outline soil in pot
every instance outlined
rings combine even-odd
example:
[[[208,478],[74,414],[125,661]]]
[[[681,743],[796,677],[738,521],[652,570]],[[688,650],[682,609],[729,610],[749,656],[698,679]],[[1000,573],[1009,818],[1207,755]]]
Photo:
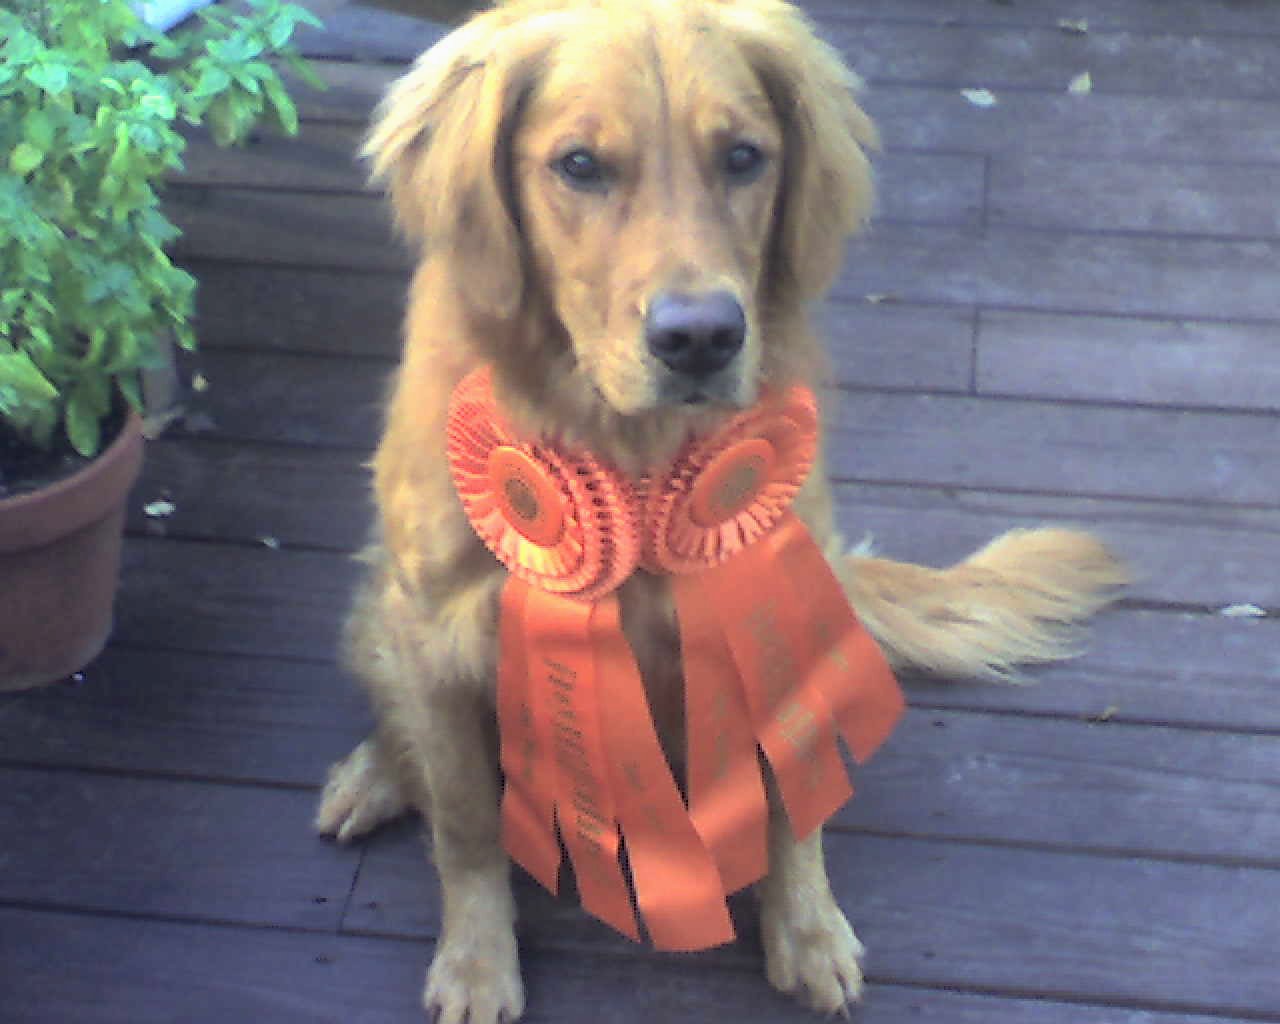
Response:
[[[79,455],[61,433],[53,446],[47,450],[34,447],[21,438],[6,422],[0,419],[0,500],[34,492],[72,475],[90,464],[92,460]],[[103,439],[114,439],[119,433],[127,420],[128,408],[123,406],[114,410],[102,426]]]

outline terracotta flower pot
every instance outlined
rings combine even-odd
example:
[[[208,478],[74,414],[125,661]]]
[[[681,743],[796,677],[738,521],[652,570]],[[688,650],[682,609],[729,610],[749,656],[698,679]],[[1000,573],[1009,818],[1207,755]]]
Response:
[[[140,472],[143,450],[140,419],[132,414],[119,435],[98,457],[74,475],[35,492],[0,500],[0,691],[22,689],[58,680],[84,667],[103,649],[111,631],[114,599],[118,581],[126,496]]]

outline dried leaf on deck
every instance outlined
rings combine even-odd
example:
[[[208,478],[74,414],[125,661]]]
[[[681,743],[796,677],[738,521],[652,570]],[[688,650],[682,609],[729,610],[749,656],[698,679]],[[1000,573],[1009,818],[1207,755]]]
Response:
[[[1262,618],[1267,616],[1267,612],[1256,604],[1248,603],[1241,603],[1224,606],[1219,613],[1222,617],[1235,618]]]
[[[1091,93],[1092,89],[1092,79],[1089,71],[1084,71],[1072,79],[1068,87],[1068,92],[1074,95],[1085,95]]]
[[[157,499],[144,505],[143,509],[144,513],[148,518],[155,519],[166,519],[170,517],[176,509],[176,505],[171,501],[166,499]]]
[[[982,108],[989,108],[995,106],[998,102],[995,94],[988,89],[982,88],[971,88],[961,90],[963,96],[970,104]]]

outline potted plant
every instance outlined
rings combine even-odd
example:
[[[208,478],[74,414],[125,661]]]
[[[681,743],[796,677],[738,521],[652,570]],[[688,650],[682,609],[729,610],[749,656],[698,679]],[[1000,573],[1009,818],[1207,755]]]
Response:
[[[22,688],[62,677],[85,665],[106,642],[119,562],[124,500],[141,466],[141,373],[165,362],[171,338],[190,349],[195,281],[165,255],[179,231],[164,215],[158,196],[167,176],[182,169],[183,125],[207,125],[218,144],[239,143],[264,117],[289,134],[297,132],[297,113],[270,59],[281,56],[312,84],[320,84],[288,44],[298,22],[319,24],[309,12],[280,0],[249,0],[243,14],[208,8],[193,23],[166,36],[145,25],[128,0],[6,0],[0,8],[0,690]]]

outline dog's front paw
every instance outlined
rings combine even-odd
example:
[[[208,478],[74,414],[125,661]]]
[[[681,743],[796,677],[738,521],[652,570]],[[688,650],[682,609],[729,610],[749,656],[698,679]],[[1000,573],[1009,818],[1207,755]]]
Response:
[[[859,961],[865,951],[839,907],[829,897],[803,907],[795,900],[785,899],[762,906],[762,930],[768,981],[777,989],[796,996],[819,1012],[848,1014],[848,1007],[861,997],[862,977]]]
[[[370,737],[358,744],[351,754],[331,768],[314,823],[318,833],[346,842],[366,833],[406,812],[408,805],[393,767],[386,763],[375,738]]]
[[[424,996],[424,1006],[430,1019],[441,1024],[513,1024],[524,1012],[524,995],[514,938],[495,936],[483,944],[470,941],[452,942],[444,939],[429,969]]]

